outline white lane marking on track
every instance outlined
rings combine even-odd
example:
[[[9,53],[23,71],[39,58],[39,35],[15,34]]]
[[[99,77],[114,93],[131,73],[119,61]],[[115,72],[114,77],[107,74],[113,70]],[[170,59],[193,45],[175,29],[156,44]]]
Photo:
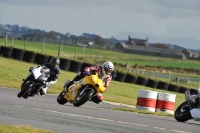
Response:
[[[105,121],[116,122],[126,124],[135,125],[143,127],[147,127],[158,128],[156,129],[171,131],[179,133],[191,133],[189,132],[178,130],[172,129],[160,127],[152,126],[141,124],[139,124],[131,122],[127,122],[115,120],[102,118],[98,118],[90,116],[81,115],[69,113],[67,113],[51,110],[47,110],[39,108],[30,108],[36,110],[41,110],[54,113],[65,114],[72,116],[77,116],[90,119],[93,119]],[[18,105],[16,106],[24,108],[25,106]]]

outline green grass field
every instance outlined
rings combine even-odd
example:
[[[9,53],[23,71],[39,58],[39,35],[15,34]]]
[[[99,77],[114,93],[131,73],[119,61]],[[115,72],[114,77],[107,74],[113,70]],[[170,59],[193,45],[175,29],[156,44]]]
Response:
[[[104,98],[104,100],[113,102],[117,102],[125,104],[134,105],[135,107],[137,100],[138,90],[141,89],[149,90],[153,91],[169,93],[174,94],[176,94],[176,99],[175,108],[182,102],[184,101],[184,95],[179,93],[164,91],[157,89],[153,89],[148,87],[136,85],[137,84],[131,84],[122,82],[112,81],[107,91],[103,94]],[[29,63],[8,58],[0,57],[1,62],[0,63],[0,81],[1,79],[0,85],[1,87],[14,88],[19,90],[22,82],[22,79],[26,77],[29,74],[28,70],[31,66],[35,66],[38,64]],[[53,94],[57,94],[61,92],[63,88],[63,85],[67,79],[72,79],[75,77],[76,73],[61,70],[61,73],[57,83],[50,88],[48,92]]]
[[[126,63],[128,62],[133,65],[136,63],[140,65],[150,65],[157,66],[155,65],[170,67],[176,66],[175,67],[189,68],[200,69],[200,62],[196,61],[185,60],[181,60],[168,58],[155,57],[145,56],[130,54],[120,53],[111,51],[95,49],[87,48],[86,49],[85,53],[88,60],[94,59],[96,58],[92,58],[93,51],[96,55],[100,55],[102,60],[106,60],[109,59],[114,62],[122,63]],[[1,73],[0,77],[1,81],[0,86],[2,86],[19,89],[23,78],[27,77],[29,67],[37,65],[11,59],[1,57],[0,68],[0,73]],[[139,89],[143,89],[152,90],[160,92],[162,90],[154,89],[150,88],[133,84],[124,83],[120,82],[113,81],[109,87],[108,91],[104,94],[105,100],[115,102],[120,102],[132,105],[136,105],[137,95]],[[58,81],[49,91],[49,93],[57,94],[62,90],[64,82],[68,79],[72,79],[77,74],[67,71],[62,71]],[[63,45],[62,48],[62,52],[69,56],[69,57],[73,58],[76,50],[78,51],[78,56],[83,56],[83,48],[75,46]],[[43,54],[50,55],[57,55],[59,46],[58,44],[45,44]],[[36,42],[27,42],[26,50],[31,50],[36,52],[41,53],[42,49],[42,43]],[[15,40],[13,47],[20,48],[24,48],[25,41]],[[183,100],[183,94],[178,93],[174,93],[177,97],[176,108]],[[3,46],[5,45],[5,39],[0,39],[0,45]],[[7,46],[12,46],[12,41],[8,39]],[[167,93],[167,91],[163,91]],[[169,92],[172,93],[174,92]]]
[[[200,70],[200,63],[199,61],[185,60],[168,58],[164,58],[153,56],[148,56],[132,54],[129,54],[117,52],[106,50],[94,49],[85,47],[85,60],[83,61],[96,62],[98,58],[98,60],[101,61],[109,60],[118,63],[124,64],[129,63],[129,65],[133,66],[133,65],[137,64],[141,66],[146,66],[144,65],[153,66],[171,67],[182,68],[191,68],[195,69]],[[66,45],[62,45],[62,52],[70,58],[73,59],[75,55],[75,51],[77,50],[77,57],[83,57],[84,50],[83,47],[72,46]],[[50,44],[46,43],[45,45],[44,43],[44,49],[43,54],[57,56],[58,54],[59,44]],[[28,50],[34,51],[40,53],[42,52],[42,42],[27,42],[25,49]],[[24,49],[24,47],[25,41],[15,40],[14,43],[13,47],[18,48]],[[5,39],[0,38],[0,44],[1,46],[5,46]],[[12,46],[12,40],[8,40],[7,42],[7,46]]]
[[[11,125],[11,126],[0,124],[0,133],[29,133],[27,132],[32,133],[57,133],[49,130],[46,130],[38,128],[34,128],[29,126],[25,126]]]

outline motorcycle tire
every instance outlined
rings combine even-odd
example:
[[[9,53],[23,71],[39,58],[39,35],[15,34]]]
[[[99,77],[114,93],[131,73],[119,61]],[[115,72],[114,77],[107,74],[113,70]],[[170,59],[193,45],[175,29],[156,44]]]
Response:
[[[192,116],[191,115],[189,106],[184,108],[185,111],[183,112],[180,111],[183,110],[183,106],[187,104],[188,104],[186,100],[185,102],[184,102],[178,106],[176,110],[175,111],[174,116],[177,121],[182,122],[189,121],[187,120],[192,119]]]
[[[30,92],[32,88],[31,89],[32,84],[30,83],[26,83],[28,84],[23,85],[23,87],[19,93],[17,95],[20,99],[23,95],[26,99],[29,92]]]
[[[64,97],[64,96],[66,92],[62,91],[58,96],[57,98],[57,102],[62,105],[63,105],[68,102],[66,100]]]
[[[76,99],[74,100],[73,105],[76,107],[78,107],[82,105],[88,101],[93,95],[94,91],[90,89],[88,90],[86,90],[82,95],[78,95]]]

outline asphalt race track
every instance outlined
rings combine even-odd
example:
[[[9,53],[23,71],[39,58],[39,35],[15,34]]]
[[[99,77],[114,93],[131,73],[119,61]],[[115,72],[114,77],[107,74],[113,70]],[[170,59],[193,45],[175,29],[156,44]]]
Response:
[[[53,95],[37,96],[26,99],[16,97],[19,90],[12,89],[0,88],[0,124],[15,125],[28,125],[33,127],[46,129],[51,130],[62,133],[184,133],[189,132],[194,133],[198,133],[200,129],[200,123],[192,120],[184,123],[178,122],[173,118],[169,117],[163,117],[141,114],[133,113],[129,112],[117,111],[109,109],[110,108],[115,108],[120,106],[127,107],[122,105],[115,105],[105,102],[99,105],[89,101],[81,107],[75,107],[68,103],[64,105],[59,105],[56,100],[57,96]]]

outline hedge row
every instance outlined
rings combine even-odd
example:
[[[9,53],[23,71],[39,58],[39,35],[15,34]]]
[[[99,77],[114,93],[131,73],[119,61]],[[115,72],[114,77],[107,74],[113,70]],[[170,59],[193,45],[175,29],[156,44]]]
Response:
[[[197,91],[196,89],[188,88],[174,84],[169,83],[153,79],[143,76],[129,73],[125,73],[118,71],[113,71],[112,74],[112,79],[116,81],[123,82],[140,85],[149,87],[154,88],[171,91],[175,92],[184,93],[186,90],[190,90],[191,93],[197,93]],[[0,53],[3,57],[10,58],[14,58],[14,59],[32,63],[35,63],[41,65],[48,62],[52,56],[49,56],[38,53],[36,53],[32,51],[28,51],[20,49],[9,47],[1,46],[0,49]],[[84,68],[88,66],[92,66],[92,64],[84,62],[79,62],[77,61],[64,58],[60,58],[60,69],[63,70],[67,71],[76,72],[76,73],[83,70]]]

